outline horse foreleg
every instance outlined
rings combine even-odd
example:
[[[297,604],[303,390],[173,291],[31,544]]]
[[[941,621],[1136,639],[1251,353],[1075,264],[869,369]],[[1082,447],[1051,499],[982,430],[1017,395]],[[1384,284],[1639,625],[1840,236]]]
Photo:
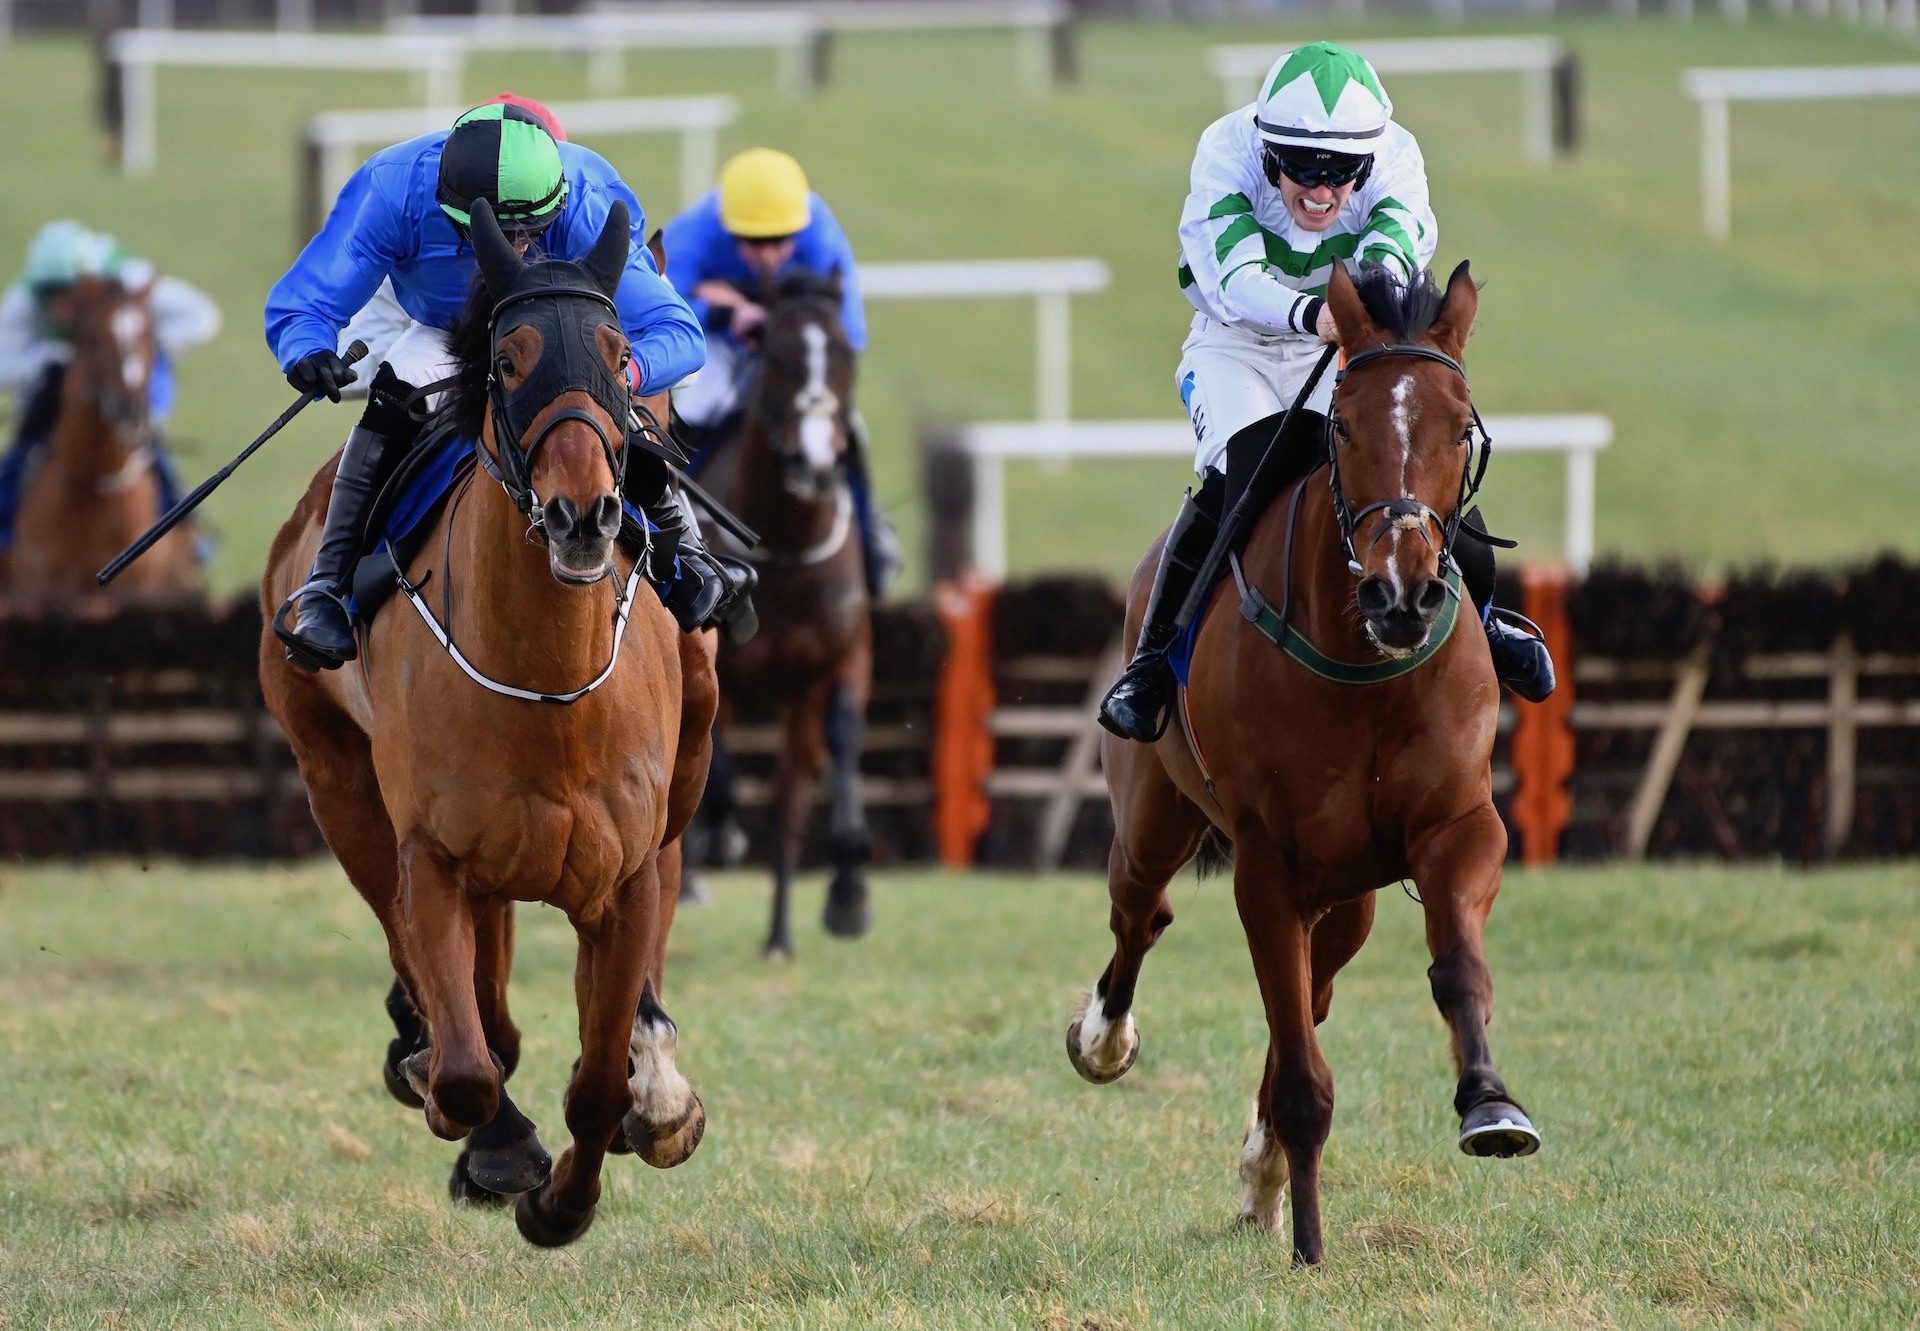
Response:
[[[629,1085],[629,1048],[652,951],[660,888],[656,858],[650,855],[639,875],[620,889],[616,904],[590,922],[574,921],[580,942],[576,975],[581,1053],[565,1099],[565,1119],[573,1140],[542,1188],[522,1194],[516,1202],[516,1222],[522,1235],[537,1246],[558,1247],[575,1240],[590,1226],[600,1194],[600,1174],[609,1147],[634,1101]]]
[[[407,952],[412,991],[423,1007],[434,1038],[429,1055],[408,1060],[408,1078],[424,1097],[429,1127],[442,1138],[456,1141],[493,1118],[499,1106],[501,1077],[487,1044],[475,993],[476,937],[473,903],[457,882],[451,865],[433,850],[410,838],[400,851]]]
[[[1281,1198],[1289,1181],[1292,1186],[1293,1256],[1296,1263],[1317,1264],[1324,1256],[1318,1189],[1320,1157],[1333,1120],[1333,1083],[1314,1031],[1314,980],[1309,924],[1273,872],[1279,857],[1242,842],[1235,874],[1236,902],[1247,938],[1269,1025],[1270,1047],[1260,1097],[1255,1103],[1242,1150],[1242,1221],[1272,1231],[1279,1227]]]
[[[791,890],[811,806],[812,781],[819,762],[819,690],[810,690],[787,705],[783,717],[784,738],[777,770],[775,876],[770,926],[764,953],[769,960],[785,960],[793,955],[790,919]]]
[[[1483,955],[1483,930],[1498,890],[1507,848],[1506,829],[1489,803],[1448,824],[1422,834],[1410,848],[1410,862],[1424,905],[1427,941],[1434,960],[1428,972],[1434,1000],[1449,1029],[1458,1081],[1454,1105],[1463,1122],[1458,1145],[1470,1155],[1507,1157],[1531,1155],[1540,1146],[1540,1135],[1496,1073],[1486,1029],[1492,1014],[1492,980]]]
[[[538,1137],[536,1126],[511,1100],[505,1085],[518,1064],[521,1036],[508,1011],[507,995],[514,936],[513,902],[504,896],[479,899],[474,906],[476,957],[474,988],[487,1047],[501,1067],[502,1084],[498,1108],[490,1120],[474,1129],[454,1164],[448,1183],[453,1200],[492,1205],[505,1203],[511,1196],[538,1186],[550,1173],[552,1159]]]
[[[1118,1079],[1133,1065],[1140,1042],[1131,1009],[1144,957],[1175,917],[1165,890],[1174,875],[1193,856],[1208,822],[1168,779],[1156,755],[1144,747],[1109,741],[1105,751],[1116,829],[1109,856],[1110,927],[1115,939],[1115,955],[1069,1025],[1066,1044],[1070,1062],[1083,1077],[1100,1085]]]
[[[871,856],[871,840],[867,828],[860,773],[868,689],[868,655],[863,649],[845,670],[830,696],[825,726],[826,742],[831,764],[830,847],[835,869],[823,911],[823,924],[829,934],[847,939],[865,935],[871,923],[867,884],[861,869]]]

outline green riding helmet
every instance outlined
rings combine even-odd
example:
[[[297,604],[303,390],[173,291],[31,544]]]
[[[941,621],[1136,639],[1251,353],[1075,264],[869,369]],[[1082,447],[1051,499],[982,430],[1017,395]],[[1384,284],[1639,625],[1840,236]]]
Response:
[[[471,223],[470,206],[475,199],[486,198],[505,232],[541,233],[557,218],[566,200],[568,183],[556,142],[535,115],[515,105],[495,103],[475,108],[458,118],[443,144],[436,197],[441,209],[464,231]]]

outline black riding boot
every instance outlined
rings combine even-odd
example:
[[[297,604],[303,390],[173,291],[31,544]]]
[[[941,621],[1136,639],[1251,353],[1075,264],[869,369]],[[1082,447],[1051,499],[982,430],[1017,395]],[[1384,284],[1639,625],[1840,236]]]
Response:
[[[308,582],[289,597],[289,606],[297,602],[299,614],[290,628],[286,625],[287,605],[274,617],[275,632],[286,646],[289,663],[310,671],[334,669],[357,657],[357,645],[344,600],[362,540],[363,518],[382,484],[417,436],[420,428],[407,412],[407,401],[413,390],[382,364],[369,390],[369,401],[360,424],[350,434],[342,454],[330,494],[322,538]]]
[[[1167,654],[1177,631],[1174,620],[1215,540],[1226,478],[1210,470],[1198,494],[1189,494],[1167,537],[1152,588],[1135,654],[1101,704],[1099,721],[1110,733],[1140,742],[1154,742],[1165,732],[1177,684]]]
[[[1497,678],[1520,699],[1539,704],[1554,692],[1557,683],[1554,665],[1538,626],[1516,612],[1491,605],[1497,578],[1493,546],[1463,530],[1456,538],[1451,549],[1470,598],[1480,612]],[[1477,508],[1467,512],[1462,527],[1486,535],[1484,522]]]
[[[716,556],[707,548],[698,525],[689,519],[672,484],[661,484],[650,499],[636,501],[650,523],[660,531],[662,539],[680,558],[680,575],[663,600],[683,631],[691,632],[732,622],[751,606],[747,598],[757,582],[757,574],[751,566]]]

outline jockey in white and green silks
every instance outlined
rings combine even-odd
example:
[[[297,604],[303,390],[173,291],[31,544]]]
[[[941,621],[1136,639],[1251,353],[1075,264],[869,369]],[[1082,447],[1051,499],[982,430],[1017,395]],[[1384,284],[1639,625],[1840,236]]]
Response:
[[[1167,538],[1135,656],[1101,706],[1101,723],[1124,738],[1157,739],[1168,718],[1176,686],[1166,655],[1175,635],[1174,619],[1234,502],[1335,330],[1324,297],[1333,263],[1379,263],[1409,281],[1432,260],[1439,239],[1420,148],[1411,133],[1392,120],[1392,103],[1368,61],[1331,42],[1317,42],[1286,53],[1266,72],[1256,100],[1210,124],[1199,139],[1180,225],[1179,285],[1195,312],[1175,379],[1196,436],[1195,469],[1203,483],[1184,505]],[[1523,698],[1552,689],[1551,663],[1534,639],[1491,619],[1487,626],[1497,671]],[[1334,381],[1329,373],[1287,427],[1294,475],[1317,463]],[[1491,586],[1490,550],[1468,541],[1485,570],[1484,584]]]

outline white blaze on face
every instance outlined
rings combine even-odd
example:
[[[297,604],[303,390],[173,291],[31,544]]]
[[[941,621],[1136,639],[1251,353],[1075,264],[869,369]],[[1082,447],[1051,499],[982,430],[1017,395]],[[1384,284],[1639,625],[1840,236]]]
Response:
[[[806,351],[807,382],[796,395],[794,403],[801,451],[809,466],[818,471],[827,471],[837,462],[836,427],[839,405],[837,397],[827,385],[829,339],[825,330],[818,323],[808,322],[801,329]]]
[[[136,389],[144,383],[147,367],[143,352],[148,323],[147,311],[138,304],[129,303],[115,310],[111,320],[111,329],[121,356],[121,376],[123,386]]]

